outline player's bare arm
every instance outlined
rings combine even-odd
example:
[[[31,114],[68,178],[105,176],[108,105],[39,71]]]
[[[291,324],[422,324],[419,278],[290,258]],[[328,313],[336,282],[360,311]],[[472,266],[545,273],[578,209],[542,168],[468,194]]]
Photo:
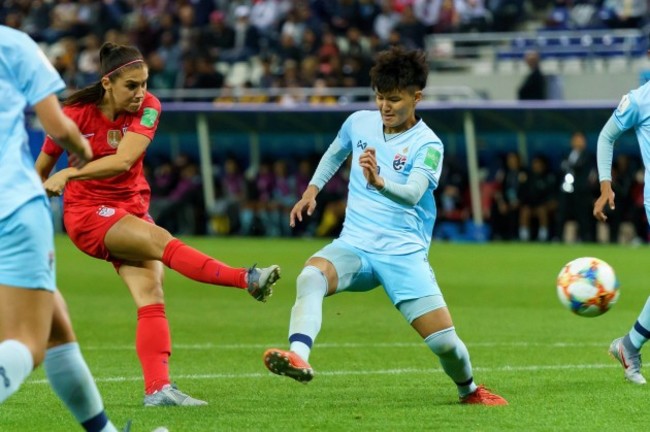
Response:
[[[93,158],[93,154],[89,142],[82,136],[76,124],[64,114],[55,95],[50,95],[34,106],[35,111],[44,129],[49,136],[63,148],[71,153],[70,165],[80,168]]]
[[[601,191],[599,198],[595,201],[594,207],[593,214],[596,219],[603,222],[607,220],[607,217],[604,211],[606,205],[608,205],[611,210],[615,210],[615,194],[611,186],[611,181],[601,181],[600,185]]]
[[[295,204],[290,213],[290,226],[295,227],[296,218],[301,223],[303,219],[303,212],[306,210],[308,216],[312,215],[317,205],[316,201],[316,197],[319,191],[319,189],[314,185],[309,185],[304,192],[301,199]]]
[[[376,153],[374,148],[369,147],[363,152],[359,158],[359,164],[363,169],[363,173],[368,183],[378,189],[382,189],[384,186],[384,181],[382,177],[378,175],[376,156]]]
[[[127,132],[122,139],[115,154],[107,156],[94,160],[86,165],[83,169],[77,170],[68,169],[66,181],[75,180],[100,179],[112,177],[128,171],[144,152],[151,141],[148,137],[134,132]]]

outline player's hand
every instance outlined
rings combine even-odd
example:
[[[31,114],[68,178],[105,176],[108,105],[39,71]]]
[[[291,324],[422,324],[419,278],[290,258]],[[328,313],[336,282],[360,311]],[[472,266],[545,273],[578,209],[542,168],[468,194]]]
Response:
[[[384,183],[383,178],[378,175],[378,170],[376,158],[376,153],[375,148],[369,147],[364,150],[364,151],[359,158],[359,163],[363,170],[363,174],[369,184],[373,186],[378,189],[382,189],[384,187]]]
[[[615,210],[615,194],[612,189],[610,181],[602,181],[601,184],[601,193],[599,197],[596,201],[594,205],[593,214],[596,219],[603,222],[607,220],[607,217],[605,213],[605,206],[608,205],[610,210]]]
[[[295,227],[296,221],[303,222],[303,212],[307,211],[306,212],[308,216],[312,215],[316,207],[316,196],[319,190],[314,186],[310,184],[303,194],[302,198],[295,204],[290,213],[290,219],[289,224],[291,228]]]
[[[68,160],[70,165],[75,168],[80,169],[88,162],[92,159],[93,155],[91,147],[87,139],[82,136],[81,139],[82,146],[69,154]]]
[[[62,195],[64,189],[68,179],[67,172],[67,168],[56,173],[48,178],[43,184],[48,197],[58,196]]]

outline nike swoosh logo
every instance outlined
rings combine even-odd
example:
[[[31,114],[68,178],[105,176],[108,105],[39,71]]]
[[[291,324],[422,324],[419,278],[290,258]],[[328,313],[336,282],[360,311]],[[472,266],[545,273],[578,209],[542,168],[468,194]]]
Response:
[[[83,134],[82,136],[85,138],[91,137],[95,135],[95,133],[90,133],[88,134]]]

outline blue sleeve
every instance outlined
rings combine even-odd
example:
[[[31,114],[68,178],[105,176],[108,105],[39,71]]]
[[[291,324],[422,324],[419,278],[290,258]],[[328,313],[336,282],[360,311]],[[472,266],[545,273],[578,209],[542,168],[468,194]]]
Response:
[[[399,184],[384,178],[384,187],[377,191],[393,201],[404,205],[413,206],[418,203],[428,188],[429,180],[424,174],[419,171],[413,171],[409,176],[405,184]]]
[[[309,184],[315,185],[320,191],[336,172],[347,158],[351,151],[342,147],[338,136],[330,145],[322,157],[312,178]]]
[[[64,89],[65,85],[59,74],[54,68],[38,45],[30,38],[25,34],[16,44],[14,54],[15,76],[20,90],[25,96],[27,103],[32,106],[43,100],[43,99]]]
[[[613,151],[615,142],[624,131],[620,129],[615,119],[615,114],[613,114],[602,129],[598,137],[597,146],[597,164],[599,176],[599,181],[612,181],[611,168],[612,170]]]
[[[433,142],[418,148],[413,166],[413,172],[418,171],[425,176],[434,187],[434,189],[437,188],[443,164],[443,160],[444,150],[442,144],[438,142]]]
[[[623,96],[612,116],[618,127],[621,131],[625,131],[636,126],[639,120],[639,105],[637,102],[633,92],[631,92]]]
[[[350,130],[351,128],[353,113],[346,120],[341,127],[338,133],[337,137],[340,147],[347,150],[352,151],[352,146]]]

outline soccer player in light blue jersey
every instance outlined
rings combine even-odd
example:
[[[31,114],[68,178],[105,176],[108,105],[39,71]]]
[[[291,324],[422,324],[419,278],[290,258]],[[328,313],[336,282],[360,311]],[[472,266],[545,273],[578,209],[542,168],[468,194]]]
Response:
[[[600,195],[594,205],[593,215],[600,221],[606,221],[607,217],[605,209],[606,205],[611,210],[615,210],[615,196],[612,186],[612,164],[614,144],[624,131],[634,128],[645,168],[644,207],[650,221],[650,83],[647,83],[623,96],[617,107],[600,132],[597,144],[597,161],[600,184]],[[627,380],[635,384],[646,384],[646,380],[641,373],[641,348],[650,338],[650,299],[649,297],[639,316],[627,335],[613,340],[610,346],[609,351],[612,356],[619,361],[625,370],[625,376]]]
[[[428,260],[428,254],[436,213],[433,192],[437,187],[442,167],[444,149],[440,139],[415,113],[416,104],[421,100],[429,69],[422,51],[408,51],[402,48],[393,48],[379,54],[370,74],[378,110],[361,110],[350,115],[323,156],[309,185],[290,213],[290,226],[302,221],[303,213],[312,214],[316,206],[316,196],[351,153],[352,159],[346,214],[341,236],[310,257],[297,279],[297,298],[291,314],[289,333],[290,351],[271,348],[264,353],[264,363],[271,372],[290,377],[300,382],[310,382],[314,373],[308,361],[312,346],[321,326],[323,298],[344,291],[367,291],[382,285],[393,303],[438,357],[444,370],[456,385],[462,403],[490,405],[507,405],[506,400],[475,384],[467,348],[457,335],[449,312]]]
[[[59,75],[36,44],[25,33],[0,25],[0,168],[0,269],[0,404],[16,391],[36,366],[43,362],[50,385],[85,430],[108,432],[117,430],[105,414],[101,398],[92,376],[81,354],[61,295],[55,285],[53,227],[49,206],[42,183],[34,169],[25,128],[24,108],[29,104],[33,107],[46,132],[71,153],[71,162],[79,168],[92,158],[92,151],[74,123],[63,114],[55,93],[66,87]]]

